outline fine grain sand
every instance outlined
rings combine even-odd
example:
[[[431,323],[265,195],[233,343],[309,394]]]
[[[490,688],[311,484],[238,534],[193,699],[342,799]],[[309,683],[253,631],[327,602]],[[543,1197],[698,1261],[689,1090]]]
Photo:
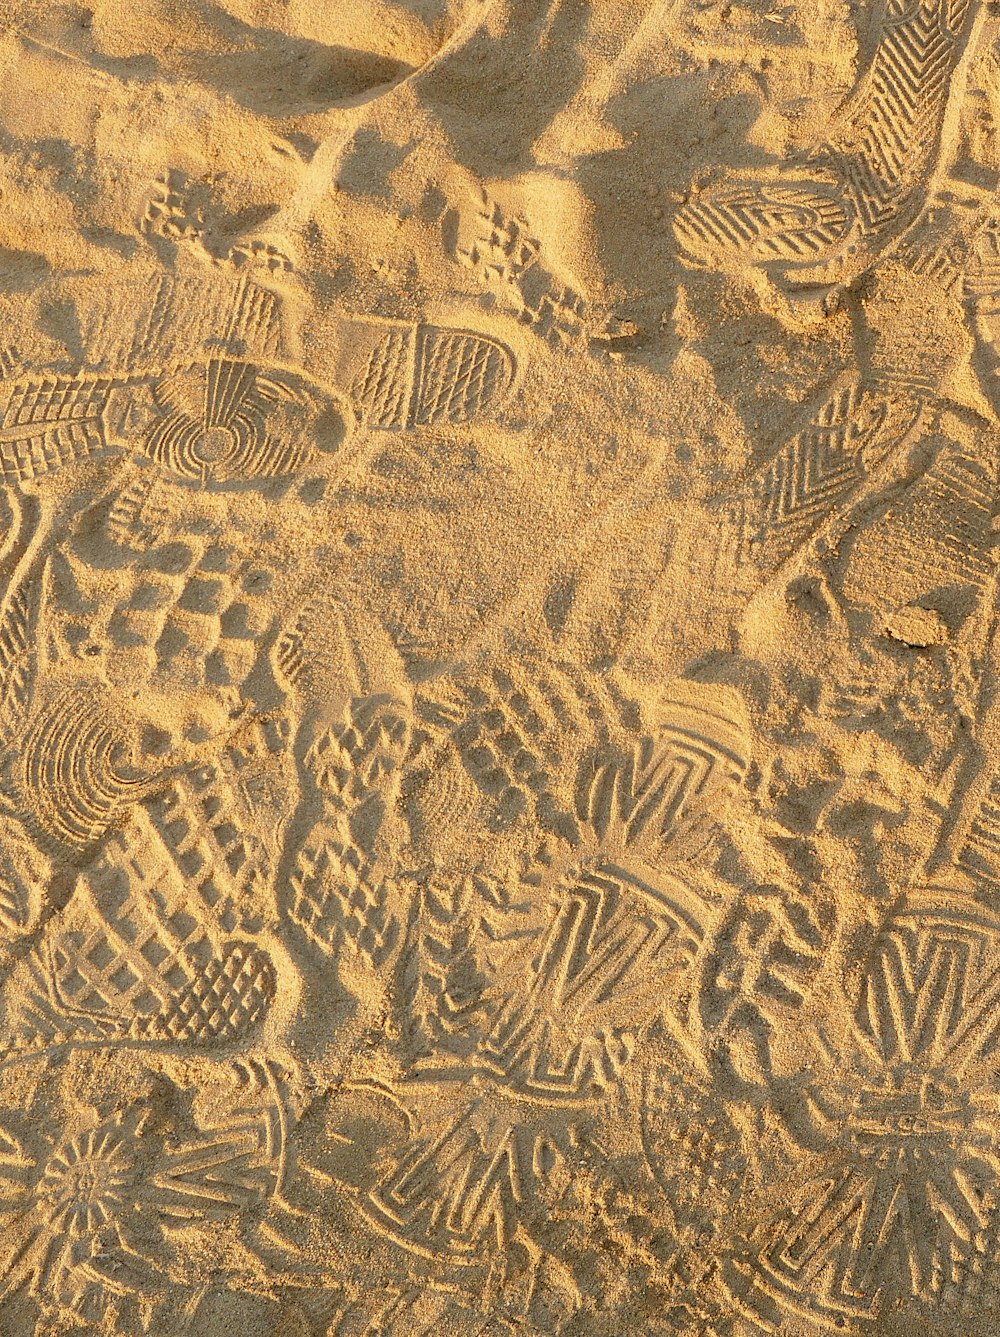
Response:
[[[1000,523],[1000,7],[969,0],[0,0],[0,1337],[916,1337],[994,1337],[1000,1330]]]

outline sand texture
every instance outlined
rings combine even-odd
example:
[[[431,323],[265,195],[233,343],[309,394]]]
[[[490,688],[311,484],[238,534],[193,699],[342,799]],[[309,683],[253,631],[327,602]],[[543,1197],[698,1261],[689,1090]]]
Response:
[[[996,1337],[1000,1330],[1000,4],[958,0],[0,0],[0,1337]]]

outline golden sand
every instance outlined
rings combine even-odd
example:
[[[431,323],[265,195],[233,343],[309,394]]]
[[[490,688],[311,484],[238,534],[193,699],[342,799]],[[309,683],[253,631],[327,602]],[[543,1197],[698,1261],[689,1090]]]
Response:
[[[1000,9],[980,0],[25,0],[0,2],[0,1337],[813,1337],[990,1337],[1000,1331],[1000,724],[996,497],[1000,459]]]

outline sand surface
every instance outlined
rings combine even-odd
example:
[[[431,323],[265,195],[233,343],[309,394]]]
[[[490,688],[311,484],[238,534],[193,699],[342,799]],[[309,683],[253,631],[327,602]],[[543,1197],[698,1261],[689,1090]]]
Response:
[[[0,1337],[812,1337],[995,1337],[1000,1327],[1000,637],[997,576],[1000,395],[1000,7],[966,0],[0,0]]]

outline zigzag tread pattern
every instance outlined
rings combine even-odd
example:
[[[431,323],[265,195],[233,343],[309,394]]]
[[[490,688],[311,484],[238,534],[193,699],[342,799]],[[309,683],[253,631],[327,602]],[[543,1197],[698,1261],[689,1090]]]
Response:
[[[462,423],[475,416],[510,387],[514,376],[514,361],[511,352],[497,341],[464,331],[426,329],[422,339],[419,395],[413,411],[415,422],[426,425],[441,422]]]
[[[383,429],[405,426],[410,395],[410,366],[413,356],[414,331],[410,328],[388,331],[383,340],[373,347],[364,366],[355,379],[353,387],[354,396],[365,411],[371,426]]]
[[[718,249],[739,251],[756,250],[758,261],[786,260],[801,261],[820,256],[848,231],[852,212],[843,202],[807,183],[791,184],[767,182],[755,187],[736,187],[722,199],[693,199],[675,221],[675,231],[690,256],[714,254]],[[797,218],[797,226],[787,224],[790,211]]]
[[[893,24],[880,43],[866,86],[856,103],[854,119],[864,125],[860,157],[850,164],[859,209],[868,228],[876,228],[895,212],[898,196],[907,178],[918,174],[935,147],[950,90],[951,76],[962,52],[967,28],[971,25],[971,6],[956,11],[948,0],[928,0],[911,16]]]
[[[830,395],[808,426],[792,437],[762,471],[752,485],[742,519],[744,544],[750,540],[768,540],[763,556],[773,560],[775,542],[784,550],[799,543],[865,475],[864,448],[876,435],[883,416],[870,410],[874,407],[869,397],[855,382]]]

